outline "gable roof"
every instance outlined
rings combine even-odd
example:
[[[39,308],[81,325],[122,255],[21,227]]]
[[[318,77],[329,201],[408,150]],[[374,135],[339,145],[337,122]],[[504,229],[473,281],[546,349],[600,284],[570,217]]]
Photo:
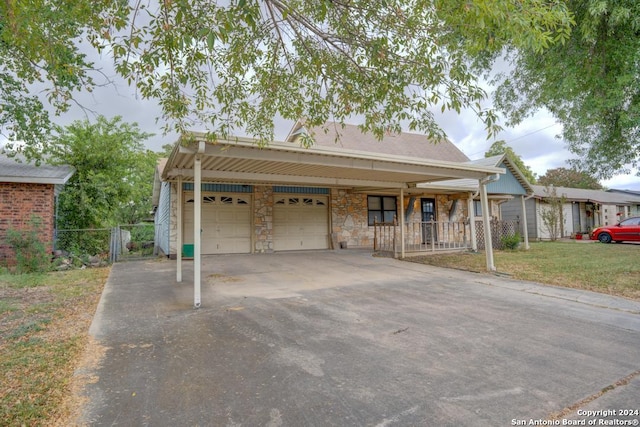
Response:
[[[640,196],[640,191],[636,190],[616,189],[608,189],[607,192],[622,193],[631,195],[636,196]]]
[[[446,139],[437,142],[429,140],[427,136],[419,134],[406,132],[386,135],[380,140],[371,134],[362,132],[358,126],[350,124],[341,125],[333,122],[326,123],[324,127],[306,128],[301,121],[297,121],[286,139],[287,142],[297,142],[304,133],[312,137],[316,146],[333,147],[339,149],[343,149],[423,159],[448,161],[453,162],[468,162],[469,158],[450,141]]]
[[[488,194],[527,195],[535,194],[532,186],[514,163],[510,161],[506,154],[501,155],[469,161],[466,164],[488,167],[498,167],[506,169],[506,173],[500,176],[500,180],[487,184],[487,190]],[[445,187],[453,191],[478,191],[479,184],[477,180],[469,179],[458,179],[454,180],[437,182],[438,187]],[[419,188],[431,188],[435,185],[429,184],[420,184]]]
[[[71,177],[75,171],[73,167],[66,165],[55,166],[44,163],[38,166],[21,158],[17,162],[14,158],[10,158],[3,154],[0,154],[0,182],[23,183],[46,184],[52,184],[56,185],[65,184]]]
[[[558,196],[564,196],[567,200],[577,202],[593,202],[601,204],[613,204],[617,205],[640,204],[640,195],[637,196],[628,194],[598,190],[582,189],[563,187],[555,187]],[[533,185],[535,193],[535,197],[541,199],[548,197],[545,186]]]

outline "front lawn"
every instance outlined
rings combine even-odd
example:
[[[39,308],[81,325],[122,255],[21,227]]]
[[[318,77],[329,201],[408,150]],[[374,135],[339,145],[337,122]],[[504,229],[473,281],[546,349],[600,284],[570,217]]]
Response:
[[[87,341],[89,328],[104,284],[109,274],[109,267],[42,274],[30,274],[16,275],[0,274],[0,370],[2,377],[0,384],[0,425],[65,425],[70,410],[68,401],[70,394],[71,380],[78,361]]]
[[[584,289],[640,300],[640,245],[628,244],[602,244],[597,242],[587,243],[572,241],[561,241],[557,242],[541,242],[531,243],[531,250],[494,251],[495,266],[499,272],[509,274],[512,278],[560,286]],[[486,271],[486,260],[484,251],[476,254],[470,253],[440,254],[405,258],[410,261],[445,267],[481,272]]]

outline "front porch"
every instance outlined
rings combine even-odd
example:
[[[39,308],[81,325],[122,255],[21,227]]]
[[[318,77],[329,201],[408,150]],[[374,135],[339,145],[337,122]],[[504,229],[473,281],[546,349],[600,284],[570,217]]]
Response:
[[[401,257],[403,253],[407,255],[412,255],[445,251],[460,251],[484,249],[484,232],[483,221],[475,221],[473,228],[469,220],[461,221],[412,221],[404,223],[404,236],[402,236],[402,228],[395,219],[393,222],[374,222],[374,253],[395,257]],[[502,249],[502,242],[504,237],[510,237],[519,232],[522,237],[519,221],[507,221],[491,220],[490,224],[492,239],[492,248],[497,249]],[[404,240],[404,252],[402,248],[402,240]]]

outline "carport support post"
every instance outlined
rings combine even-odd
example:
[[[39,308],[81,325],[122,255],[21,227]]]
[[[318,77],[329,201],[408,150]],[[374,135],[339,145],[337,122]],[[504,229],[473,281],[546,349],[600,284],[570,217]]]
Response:
[[[477,243],[476,226],[475,222],[474,201],[474,193],[469,193],[468,204],[468,213],[470,232],[471,246],[472,252],[477,252],[478,248]]]
[[[401,238],[401,259],[405,259],[405,225],[404,202],[404,191],[402,187],[400,190],[400,216]]]
[[[201,191],[202,174],[201,167],[201,150],[198,150],[198,154],[195,155],[194,164],[194,308],[199,308],[201,304],[201,206],[202,202]],[[201,144],[202,152],[204,149],[203,144]]]
[[[486,180],[480,180],[480,192],[482,211],[483,215],[484,237],[487,271],[496,271],[494,263],[492,241],[489,206],[486,185],[489,180],[485,179]]]
[[[182,247],[183,243],[182,228],[182,205],[183,189],[182,178],[183,177],[179,176],[177,182],[177,209],[176,220],[177,226],[176,243],[177,249],[176,258],[177,262],[176,271],[176,281],[180,283],[182,280]]]
[[[526,206],[525,202],[526,200],[524,195],[522,195],[521,198],[522,219],[523,227],[523,235],[524,239],[525,249],[528,250],[530,249],[528,234],[527,220],[526,211]]]

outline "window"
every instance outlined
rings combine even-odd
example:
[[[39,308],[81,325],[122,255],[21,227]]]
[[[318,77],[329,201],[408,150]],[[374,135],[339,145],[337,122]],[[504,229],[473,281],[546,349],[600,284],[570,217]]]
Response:
[[[396,196],[368,196],[368,225],[374,225],[374,220],[388,222],[392,222],[397,215]]]
[[[482,210],[482,206],[481,201],[478,200],[474,200],[474,214],[477,218],[478,217],[483,215]]]

